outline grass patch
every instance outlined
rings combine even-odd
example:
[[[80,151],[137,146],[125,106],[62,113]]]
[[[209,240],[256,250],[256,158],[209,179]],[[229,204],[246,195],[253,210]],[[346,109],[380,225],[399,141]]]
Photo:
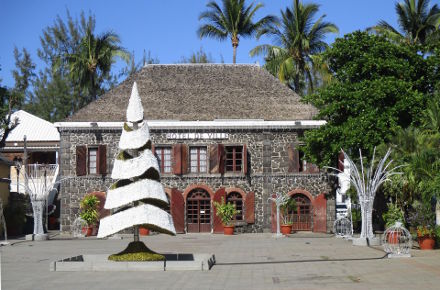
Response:
[[[144,243],[139,241],[140,242],[130,242],[125,250],[119,253],[108,256],[108,260],[115,261],[164,261],[166,257],[153,251],[148,248]]]

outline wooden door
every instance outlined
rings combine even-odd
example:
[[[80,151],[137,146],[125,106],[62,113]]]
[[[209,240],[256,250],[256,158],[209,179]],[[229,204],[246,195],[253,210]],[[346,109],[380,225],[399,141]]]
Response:
[[[187,201],[187,226],[188,232],[211,232],[211,200],[208,192],[204,190],[200,189],[195,189],[188,194]]]
[[[311,231],[312,219],[312,207],[310,199],[306,196],[302,194],[296,194],[291,197],[296,201],[296,209],[292,210],[293,231]]]
[[[327,200],[325,196],[325,194],[321,194],[314,199],[313,214],[314,219],[313,226],[313,231],[316,232],[326,232],[327,230],[327,213],[326,208]]]

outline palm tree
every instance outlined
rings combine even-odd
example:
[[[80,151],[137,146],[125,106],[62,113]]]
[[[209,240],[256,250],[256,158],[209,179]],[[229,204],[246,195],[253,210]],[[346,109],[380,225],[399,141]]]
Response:
[[[118,35],[112,32],[106,32],[98,36],[93,35],[92,26],[88,24],[85,33],[77,50],[68,56],[68,60],[71,76],[75,82],[76,80],[82,88],[87,91],[89,97],[87,98],[86,103],[96,99],[101,88],[102,81],[109,77],[112,64],[114,63],[117,56],[123,59],[127,62],[130,60],[130,54],[125,51],[125,49],[120,46],[120,39]]]
[[[208,10],[200,14],[199,20],[206,20],[206,23],[199,27],[197,32],[200,38],[207,37],[215,38],[220,40],[224,40],[229,36],[231,40],[233,49],[233,63],[236,64],[236,51],[239,44],[239,37],[252,37],[258,32],[264,29],[274,21],[275,17],[269,15],[254,23],[253,18],[257,10],[264,6],[260,2],[254,6],[254,3],[246,7],[245,0],[222,0],[223,10],[216,2],[212,1],[207,4]]]
[[[374,31],[379,34],[383,35],[396,42],[402,42],[410,44],[426,44],[429,40],[430,36],[438,30],[440,22],[440,10],[437,4],[436,4],[429,8],[430,0],[405,0],[402,2],[396,2],[395,9],[398,16],[398,23],[400,31],[382,19],[377,25],[369,29]]]
[[[332,23],[324,21],[325,15],[323,15],[314,22],[314,18],[319,9],[319,5],[312,3],[304,4],[299,0],[294,0],[292,8],[287,7],[285,11],[281,11],[281,17],[280,26],[272,25],[258,34],[257,37],[266,34],[272,36],[276,45],[261,45],[256,47],[250,52],[251,56],[264,54],[266,57],[266,68],[283,82],[289,85],[293,82],[293,89],[299,94],[304,88],[304,79],[308,83],[309,89],[313,90],[313,74],[321,68],[325,67],[319,54],[325,50],[328,46],[324,41],[325,36],[329,33],[338,33],[338,29],[336,25]]]

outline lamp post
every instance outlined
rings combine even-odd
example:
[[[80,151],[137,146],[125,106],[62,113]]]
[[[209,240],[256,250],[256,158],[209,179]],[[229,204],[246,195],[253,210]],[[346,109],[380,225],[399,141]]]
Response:
[[[22,159],[19,157],[15,156],[13,160],[15,168],[16,168],[16,172],[17,186],[17,194],[19,194],[19,177],[20,171],[22,164]]]

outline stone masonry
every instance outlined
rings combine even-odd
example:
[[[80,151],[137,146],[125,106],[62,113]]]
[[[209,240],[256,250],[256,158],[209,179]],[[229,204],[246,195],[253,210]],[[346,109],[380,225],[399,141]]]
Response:
[[[255,192],[255,224],[242,224],[239,230],[245,232],[261,232],[270,230],[272,204],[267,200],[274,192],[283,192],[288,193],[299,188],[306,191],[314,197],[325,193],[327,201],[327,231],[331,231],[335,217],[335,204],[333,182],[326,173],[288,173],[288,166],[289,161],[288,148],[291,144],[299,145],[298,135],[302,131],[291,129],[262,130],[258,129],[215,129],[220,132],[228,134],[228,138],[221,140],[210,139],[186,140],[173,140],[167,139],[166,134],[172,132],[184,133],[189,131],[181,130],[158,130],[151,127],[150,132],[153,145],[173,145],[177,142],[182,142],[188,145],[205,145],[221,143],[225,145],[239,145],[246,144],[248,152],[248,174],[196,174],[190,173],[179,176],[171,174],[162,174],[161,181],[165,188],[175,188],[182,192],[188,187],[194,184],[205,184],[214,192],[221,187],[230,188],[238,188],[246,192]],[[117,146],[121,132],[120,128],[64,128],[59,128],[61,134],[60,151],[62,182],[60,191],[61,207],[61,231],[71,231],[71,226],[78,214],[80,201],[86,193],[97,191],[106,191],[112,182],[110,175],[114,159],[118,151]],[[93,146],[107,144],[107,176],[98,175],[76,176],[76,146],[81,145]],[[191,132],[203,133],[203,130],[192,130]]]

